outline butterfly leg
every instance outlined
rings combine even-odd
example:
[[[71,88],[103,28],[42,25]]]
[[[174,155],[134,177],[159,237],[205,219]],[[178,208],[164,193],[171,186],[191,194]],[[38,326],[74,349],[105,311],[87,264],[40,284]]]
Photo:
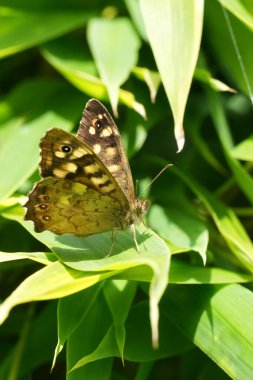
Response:
[[[113,250],[114,244],[115,244],[115,240],[116,232],[118,231],[112,230],[112,242],[109,252],[105,257],[106,258],[110,256]]]
[[[140,254],[141,253],[140,250],[137,240],[136,231],[135,224],[131,224],[130,227],[131,231],[132,231],[135,244],[137,252]]]

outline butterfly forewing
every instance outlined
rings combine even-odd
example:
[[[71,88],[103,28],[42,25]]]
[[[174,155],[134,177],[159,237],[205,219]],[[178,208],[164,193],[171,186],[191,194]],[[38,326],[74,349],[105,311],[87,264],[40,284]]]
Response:
[[[110,173],[101,161],[87,145],[71,134],[61,129],[54,128],[48,131],[42,139],[40,144],[41,150],[41,160],[40,165],[42,177],[50,177],[51,176],[62,180],[67,179],[84,184],[103,194],[111,195],[112,197],[120,200],[122,204],[126,203],[125,197]]]
[[[134,190],[131,172],[123,143],[118,129],[112,118],[104,106],[100,102],[95,99],[91,99],[87,104],[83,112],[83,114],[78,132],[78,138],[90,147],[96,153],[115,179],[121,189],[130,203],[135,199]]]

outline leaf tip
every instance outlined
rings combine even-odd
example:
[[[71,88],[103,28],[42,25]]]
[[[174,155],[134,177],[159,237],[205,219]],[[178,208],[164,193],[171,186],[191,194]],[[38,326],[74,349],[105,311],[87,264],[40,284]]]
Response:
[[[177,153],[180,153],[184,147],[185,142],[185,138],[184,131],[182,124],[178,124],[180,125],[175,125],[175,136],[178,148]]]

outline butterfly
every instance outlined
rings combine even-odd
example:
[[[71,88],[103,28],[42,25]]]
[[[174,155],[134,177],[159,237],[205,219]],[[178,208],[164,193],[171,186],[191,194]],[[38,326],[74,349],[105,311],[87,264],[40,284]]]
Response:
[[[121,136],[117,127],[106,108],[97,99],[91,99],[85,106],[76,138],[73,134],[57,128],[49,129],[40,142],[40,172],[43,179],[36,183],[28,196],[28,201],[25,205],[26,209],[25,220],[33,220],[36,233],[48,230],[58,235],[69,233],[76,236],[86,236],[109,231],[124,230],[130,227],[132,229],[137,250],[139,252],[134,225],[141,222],[144,215],[148,208],[148,201],[139,199],[135,195],[131,171]]]

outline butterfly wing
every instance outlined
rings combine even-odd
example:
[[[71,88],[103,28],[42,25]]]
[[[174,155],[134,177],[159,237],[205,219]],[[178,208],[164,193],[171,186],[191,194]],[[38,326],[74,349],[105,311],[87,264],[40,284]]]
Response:
[[[67,179],[84,184],[102,194],[111,196],[115,199],[119,200],[123,207],[127,202],[127,201],[119,186],[103,163],[96,154],[92,151],[92,149],[73,135],[61,129],[54,128],[46,132],[40,143],[41,151],[41,160],[40,165],[42,177],[54,177],[63,180]]]
[[[37,232],[48,230],[60,235],[67,233],[79,236],[85,236],[124,227],[124,220],[129,208],[129,204],[124,194],[112,175],[107,169],[104,164],[89,146],[68,132],[56,128],[47,131],[40,144],[41,150],[41,160],[40,164],[41,174],[44,179],[36,183],[29,195],[29,199],[25,206],[27,211],[24,219],[33,221]]]
[[[27,211],[24,219],[34,221],[36,232],[41,232],[47,230],[59,235],[69,233],[78,236],[85,236],[123,227],[119,223],[122,210],[122,206],[120,202],[108,195],[104,195],[93,189],[83,184],[65,179],[63,180],[49,177],[38,182],[30,194],[28,202],[26,203]]]
[[[117,127],[109,113],[103,105],[95,99],[91,99],[87,104],[84,110],[77,136],[82,141],[92,149],[99,157],[120,187],[129,203],[131,204],[135,198],[132,176],[128,160],[120,133]]]

